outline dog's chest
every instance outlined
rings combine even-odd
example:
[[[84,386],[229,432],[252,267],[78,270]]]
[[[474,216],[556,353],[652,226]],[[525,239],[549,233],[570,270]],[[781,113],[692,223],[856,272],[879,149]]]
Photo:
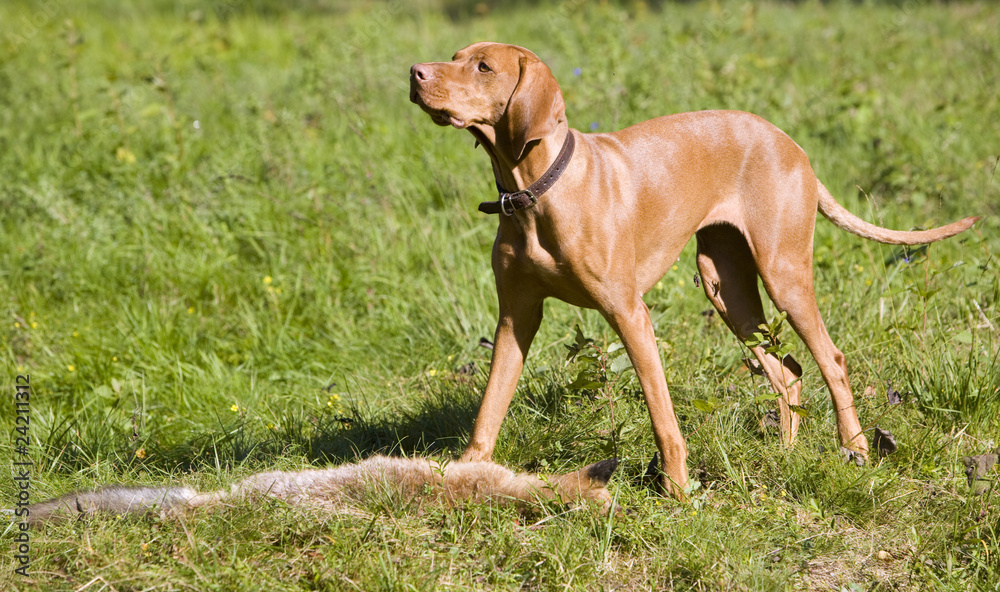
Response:
[[[501,222],[495,245],[496,254],[500,257],[501,269],[529,273],[542,279],[547,278],[556,279],[560,278],[560,264],[561,254],[557,242],[544,231],[540,234],[538,228],[531,217],[515,216]]]
[[[571,251],[559,237],[529,217],[509,220],[501,224],[494,247],[494,271],[501,280],[507,279],[522,289],[539,288],[547,296],[554,297],[579,306],[593,307],[593,301],[581,282],[576,264],[567,254]]]

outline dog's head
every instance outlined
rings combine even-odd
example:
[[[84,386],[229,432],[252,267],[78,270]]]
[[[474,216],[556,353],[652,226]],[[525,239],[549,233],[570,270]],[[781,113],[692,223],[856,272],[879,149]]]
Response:
[[[470,130],[479,142],[492,147],[516,163],[523,158],[530,143],[554,132],[559,121],[565,119],[565,105],[558,85],[547,66],[531,51],[517,46],[483,42],[471,45],[457,52],[451,62],[436,62],[416,64],[410,69],[410,99],[428,113],[435,123]]]

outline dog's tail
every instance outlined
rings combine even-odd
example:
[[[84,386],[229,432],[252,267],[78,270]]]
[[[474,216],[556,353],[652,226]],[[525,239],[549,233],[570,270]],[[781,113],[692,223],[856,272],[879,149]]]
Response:
[[[981,217],[968,217],[964,219],[941,227],[920,231],[898,231],[883,228],[865,221],[855,216],[837,202],[821,182],[817,181],[819,196],[818,210],[835,225],[842,229],[864,238],[887,244],[908,245],[927,244],[951,237],[970,228]]]
[[[110,486],[88,491],[79,491],[29,506],[26,521],[30,524],[37,524],[43,522],[55,522],[83,517],[96,513],[105,513],[121,515],[128,514],[138,515],[159,512],[167,513],[182,508],[204,505],[216,499],[214,494],[201,495],[192,489],[186,488],[167,488]]]

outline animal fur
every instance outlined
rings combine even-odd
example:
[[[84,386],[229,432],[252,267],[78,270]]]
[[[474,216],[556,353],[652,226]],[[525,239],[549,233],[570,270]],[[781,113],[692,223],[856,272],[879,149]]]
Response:
[[[441,503],[452,506],[462,502],[488,500],[504,504],[558,499],[566,503],[596,503],[605,511],[611,506],[611,497],[606,486],[618,463],[617,459],[601,461],[574,472],[546,477],[528,473],[516,473],[493,462],[456,462],[441,464],[427,459],[375,456],[360,462],[326,469],[266,472],[251,476],[237,483],[227,490],[203,493],[184,487],[145,487],[109,486],[90,491],[79,491],[29,506],[27,521],[33,524],[83,517],[98,513],[123,515],[159,512],[167,516],[188,508],[220,506],[235,500],[264,496],[280,499],[292,505],[341,512],[381,496]]]

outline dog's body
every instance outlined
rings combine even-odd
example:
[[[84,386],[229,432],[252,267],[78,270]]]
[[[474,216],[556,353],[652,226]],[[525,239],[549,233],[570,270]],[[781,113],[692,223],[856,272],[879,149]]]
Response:
[[[601,461],[574,472],[546,477],[528,473],[517,473],[491,462],[454,462],[442,465],[428,459],[375,456],[360,462],[326,469],[261,473],[242,480],[226,490],[201,494],[191,488],[110,486],[91,491],[79,491],[29,506],[26,521],[33,524],[100,513],[121,514],[143,514],[156,510],[168,515],[187,508],[211,507],[254,496],[267,496],[283,500],[292,505],[317,508],[333,512],[345,511],[374,499],[416,500],[453,505],[464,502],[489,500],[503,504],[558,499],[567,503],[596,503],[606,510],[611,506],[611,497],[606,486],[617,465],[617,459]]]
[[[817,209],[841,228],[869,239],[893,244],[923,244],[947,238],[972,226],[976,217],[924,232],[891,231],[862,221],[840,206],[817,179],[803,150],[775,126],[752,114],[730,111],[683,113],[647,121],[614,133],[584,134],[568,128],[561,91],[547,67],[529,50],[509,45],[478,43],[457,52],[451,62],[417,64],[411,68],[411,98],[439,124],[468,129],[489,153],[498,185],[506,191],[523,190],[550,173],[569,133],[574,135],[575,151],[560,178],[530,207],[502,212],[492,258],[500,306],[491,371],[464,461],[489,459],[542,315],[542,301],[549,296],[600,311],[623,340],[644,391],[656,442],[664,460],[665,487],[680,498],[687,482],[686,447],[674,413],[643,295],[666,273],[692,235],[697,237],[699,270],[706,295],[738,338],[745,339],[766,321],[757,288],[757,277],[816,359],[834,401],[840,441],[848,449],[865,456],[869,448],[855,410],[843,354],[833,345],[817,309],[812,276],[812,239]],[[779,394],[783,440],[793,443],[799,416],[790,410],[800,402],[802,368],[789,355],[781,359],[757,346],[752,350]]]

